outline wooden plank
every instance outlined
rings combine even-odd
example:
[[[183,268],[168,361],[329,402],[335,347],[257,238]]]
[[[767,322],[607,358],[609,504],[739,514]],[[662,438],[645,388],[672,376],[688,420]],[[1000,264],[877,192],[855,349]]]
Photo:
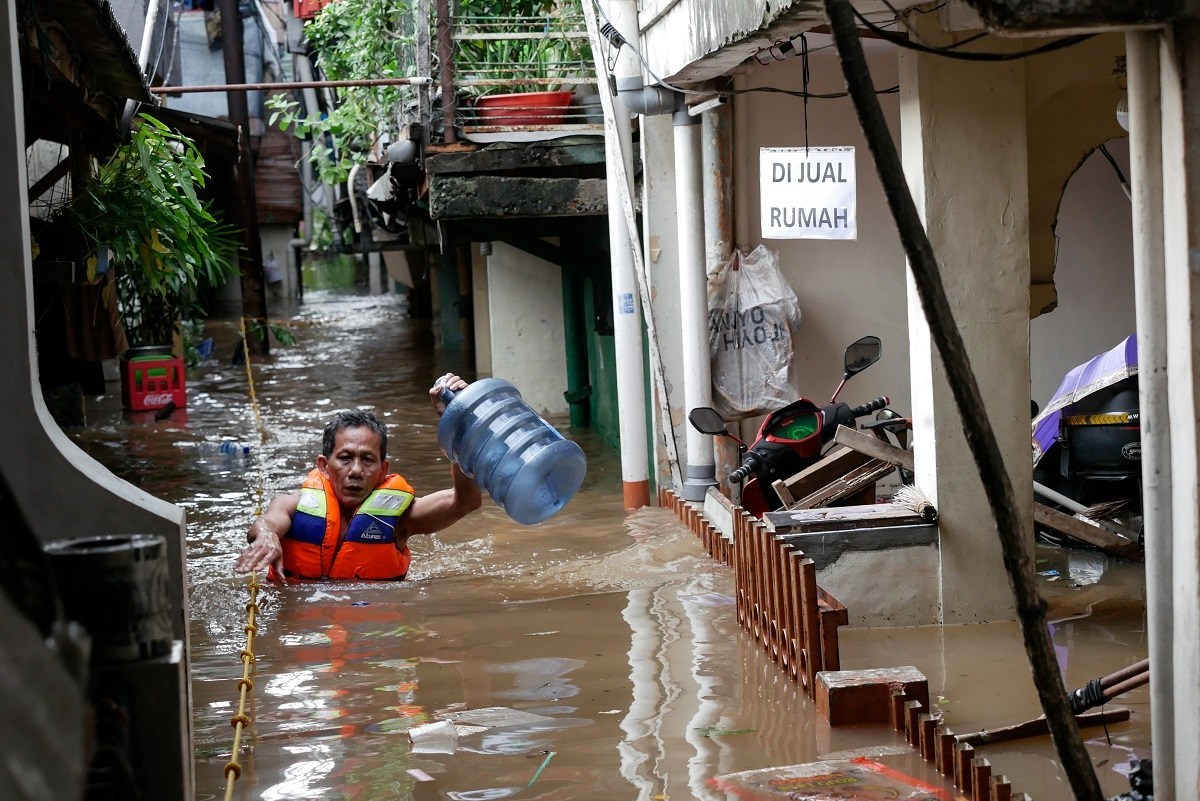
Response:
[[[919,700],[910,700],[905,703],[905,731],[907,742],[915,749],[919,750],[920,744],[920,736],[919,721],[920,715],[924,713],[926,708]]]
[[[800,562],[801,572],[801,607],[804,637],[802,655],[802,683],[809,697],[813,699],[815,691],[815,675],[820,670],[821,660],[821,649],[817,594],[816,566],[812,560],[806,558]]]
[[[1017,724],[964,734],[956,736],[956,743],[972,745],[991,744],[1047,734],[1049,730],[1044,716]],[[1126,721],[1130,718],[1130,709],[1119,708],[1113,710],[1082,713],[1074,718],[1079,728]]]
[[[944,776],[952,777],[954,770],[954,752],[955,745],[954,732],[948,728],[942,728],[937,735],[937,743],[936,766],[939,773]]]
[[[927,762],[933,763],[936,758],[936,743],[935,734],[937,726],[941,719],[940,715],[933,713],[927,713],[919,716],[918,720],[919,730],[919,743],[921,756]]]
[[[832,610],[836,613],[836,619],[839,626],[849,625],[849,617],[847,608],[826,590],[818,586],[818,603]]]
[[[954,782],[956,787],[963,795],[970,796],[972,787],[972,776],[971,763],[974,758],[974,748],[968,743],[956,742],[955,749]]]
[[[772,488],[781,483],[787,492],[794,498],[804,497],[869,461],[870,457],[852,449],[841,446],[837,446],[817,462],[793,476],[773,483]]]
[[[812,493],[798,501],[793,508],[808,509],[829,505],[835,501],[849,497],[872,485],[893,470],[894,466],[881,460],[873,459],[849,473]]]
[[[902,467],[910,471],[914,470],[914,458],[912,452],[895,446],[879,438],[848,426],[839,426],[835,431],[834,442],[848,447],[895,466]]]
[[[889,712],[890,718],[890,722],[894,731],[899,732],[903,732],[905,727],[905,713],[906,705],[909,699],[905,690],[901,687],[899,688],[892,688]]]
[[[1123,538],[1097,525],[1093,525],[1039,503],[1034,503],[1034,518],[1037,523],[1047,526],[1061,533],[1095,546],[1110,554],[1140,562],[1144,557],[1142,550],[1137,544]]]
[[[923,525],[927,522],[909,507],[898,504],[885,503],[849,506],[828,507],[815,509],[799,509],[771,512],[764,515],[764,522],[768,528],[779,533],[833,531],[840,531],[859,528],[873,528],[912,525]]]
[[[839,620],[840,616],[838,610],[821,605],[818,599],[821,648],[821,669],[827,671],[840,671],[840,655],[838,633]]]
[[[991,766],[989,760],[984,757],[977,757],[971,762],[972,780],[972,801],[990,801],[991,773]]]

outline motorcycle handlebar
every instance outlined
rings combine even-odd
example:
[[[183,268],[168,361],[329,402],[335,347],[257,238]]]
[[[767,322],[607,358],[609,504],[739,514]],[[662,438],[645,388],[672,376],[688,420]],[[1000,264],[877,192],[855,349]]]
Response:
[[[747,478],[752,471],[752,466],[749,464],[745,464],[730,473],[729,478],[730,483],[735,484],[740,484]]]
[[[887,407],[891,401],[886,395],[881,397],[851,409],[852,416],[856,418],[864,416]]]

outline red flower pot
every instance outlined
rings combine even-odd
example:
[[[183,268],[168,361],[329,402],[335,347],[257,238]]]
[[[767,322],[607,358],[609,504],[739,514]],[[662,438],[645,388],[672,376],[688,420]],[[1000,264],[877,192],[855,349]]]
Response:
[[[478,98],[475,102],[476,113],[482,124],[490,126],[539,126],[560,124],[564,119],[573,95],[572,91],[543,91],[500,95],[490,95]]]

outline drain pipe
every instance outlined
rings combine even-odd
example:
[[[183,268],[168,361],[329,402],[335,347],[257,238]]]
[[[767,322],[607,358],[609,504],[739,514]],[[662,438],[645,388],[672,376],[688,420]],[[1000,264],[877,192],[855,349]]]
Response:
[[[700,117],[690,114],[679,92],[660,86],[644,86],[640,75],[617,79],[618,97],[632,112],[648,116],[671,113],[674,121],[674,151],[678,246],[678,258],[685,410],[712,405],[711,370],[707,331],[707,314],[703,183],[701,177],[702,161]],[[685,430],[687,461],[682,490],[684,501],[702,501],[709,486],[716,486],[713,438],[686,425]]]
[[[151,51],[162,8],[167,0],[151,0],[145,20],[138,58],[139,71],[145,76],[148,84],[153,82],[153,74],[146,75]],[[140,104],[137,100],[127,100],[122,116],[121,131],[128,131]],[[167,34],[164,29],[163,36]]]
[[[294,58],[294,68],[298,81],[310,83],[314,81],[314,74],[311,60],[307,55],[297,54]],[[317,115],[321,112],[316,89],[310,87],[302,90],[306,114],[312,116]],[[330,223],[335,219],[334,210],[334,201],[332,188],[326,185],[321,185],[322,195],[321,200]],[[306,154],[302,160],[310,164],[311,184],[307,191],[311,192],[316,189],[316,183],[318,179],[316,171],[311,169],[311,163]],[[310,218],[306,234],[307,238],[312,239],[312,222]]]
[[[630,110],[619,96],[614,101],[616,141],[606,145],[606,161],[609,245],[613,308],[614,336],[624,509],[631,510],[650,504],[648,441],[643,349],[643,325],[639,311],[637,278],[632,253],[634,233],[630,231],[624,215],[615,212],[621,208],[623,193],[632,196],[633,186],[619,187],[617,176],[622,174],[628,178],[633,175]],[[637,0],[609,0],[604,4],[609,21],[623,35],[637,35]],[[639,67],[632,52],[627,48],[620,48],[614,70],[618,82],[631,77],[640,85]],[[624,163],[624,172],[618,169],[618,160]]]
[[[674,113],[675,176],[678,241],[678,260],[684,378],[685,410],[712,405],[711,362],[707,329],[707,310],[703,184],[702,179],[701,120],[684,108]],[[683,496],[686,501],[703,501],[708,487],[716,485],[713,437],[686,425],[687,460]]]

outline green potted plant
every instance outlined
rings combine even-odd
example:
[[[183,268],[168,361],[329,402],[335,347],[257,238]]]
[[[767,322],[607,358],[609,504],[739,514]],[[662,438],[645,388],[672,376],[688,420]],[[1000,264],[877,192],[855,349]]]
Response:
[[[463,0],[455,21],[456,70],[462,87],[472,96],[477,121],[488,126],[531,126],[560,124],[569,112],[573,96],[572,85],[591,82],[591,50],[578,0]]]
[[[107,304],[118,304],[128,343],[135,347],[154,346],[170,348],[183,315],[197,312],[193,294],[200,286],[218,286],[237,271],[235,229],[218,221],[195,191],[206,183],[202,155],[190,139],[173,131],[155,118],[142,114],[128,144],[118,148],[109,160],[97,167],[80,193],[54,212],[40,238],[47,249],[75,258],[82,252],[89,282],[95,282],[107,271],[113,271],[117,279],[107,284],[103,300]]]

